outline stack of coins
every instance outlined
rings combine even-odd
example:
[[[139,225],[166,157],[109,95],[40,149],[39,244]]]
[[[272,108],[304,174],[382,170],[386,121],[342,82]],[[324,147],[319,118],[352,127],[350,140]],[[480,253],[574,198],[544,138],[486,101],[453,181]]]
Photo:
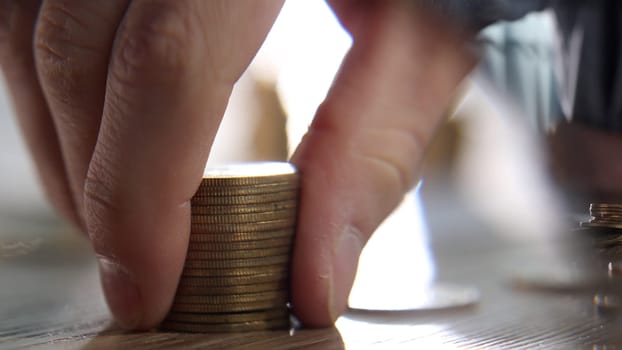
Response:
[[[590,221],[581,223],[581,227],[604,228],[622,229],[622,204],[591,203],[589,208],[590,214]]]
[[[231,332],[289,328],[288,293],[290,260],[296,223],[299,183],[299,177],[295,168],[287,163],[266,162],[234,165],[207,169],[204,178],[191,203],[192,209],[190,242],[183,272],[172,307],[161,327],[165,330],[187,332]]]

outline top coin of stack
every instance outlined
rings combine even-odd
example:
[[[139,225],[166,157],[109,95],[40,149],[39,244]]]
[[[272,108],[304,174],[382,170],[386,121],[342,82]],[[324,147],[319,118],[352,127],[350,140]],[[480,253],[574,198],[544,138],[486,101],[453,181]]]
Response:
[[[622,229],[622,204],[591,203],[589,209],[591,218],[589,222],[582,222],[581,227],[604,228]]]
[[[288,281],[291,252],[295,230],[299,187],[299,176],[295,168],[287,163],[266,162],[225,166],[207,169],[201,184],[191,201],[192,209],[190,242],[183,272],[171,310],[161,327],[166,330],[188,332],[225,332],[289,328],[288,295]]]

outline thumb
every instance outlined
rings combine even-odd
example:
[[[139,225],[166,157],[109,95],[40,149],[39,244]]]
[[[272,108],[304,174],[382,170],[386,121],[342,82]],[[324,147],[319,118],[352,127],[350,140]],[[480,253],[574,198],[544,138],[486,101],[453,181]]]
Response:
[[[473,60],[463,49],[460,39],[448,30],[438,28],[435,21],[403,1],[378,1],[375,6],[367,8],[364,15],[358,16],[354,42],[326,99],[318,110],[315,119],[292,159],[302,173],[302,189],[298,230],[293,260],[292,297],[294,311],[306,326],[323,326],[331,324],[346,307],[348,297],[355,275],[360,252],[373,231],[394,208],[415,182],[426,147],[444,118],[445,111],[458,85],[472,66]]]

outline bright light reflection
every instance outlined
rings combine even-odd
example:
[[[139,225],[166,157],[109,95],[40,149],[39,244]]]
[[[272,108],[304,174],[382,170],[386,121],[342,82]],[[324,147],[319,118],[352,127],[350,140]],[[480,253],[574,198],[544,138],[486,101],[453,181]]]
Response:
[[[379,324],[356,320],[351,319],[347,317],[341,317],[336,321],[336,326],[340,333],[346,349],[376,349],[380,348],[385,349],[411,349],[414,347],[424,349],[457,349],[458,347],[450,344],[452,340],[456,338],[456,335],[450,332],[443,326],[431,324],[418,325],[396,324]]]
[[[413,304],[414,301],[427,299],[427,288],[433,280],[435,272],[432,257],[427,240],[427,228],[425,224],[421,202],[418,191],[416,190],[406,196],[401,204],[385,221],[376,231],[364,249],[360,259],[356,278],[349,300],[350,305],[360,308],[395,310],[399,310]]]
[[[318,106],[324,98],[343,57],[351,45],[351,39],[338,22],[324,1],[287,1],[253,64],[253,75],[261,79],[270,79],[277,76],[277,90],[288,117],[287,131],[290,151],[294,150],[307,130]]]

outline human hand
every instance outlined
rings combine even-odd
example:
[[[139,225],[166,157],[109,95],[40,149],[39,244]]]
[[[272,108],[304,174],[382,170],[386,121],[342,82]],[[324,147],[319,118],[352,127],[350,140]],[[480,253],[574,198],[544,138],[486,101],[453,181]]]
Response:
[[[59,0],[0,0],[0,63],[14,99],[19,121],[50,200],[60,213],[88,234],[98,258],[104,292],[111,310],[123,327],[143,329],[155,326],[168,311],[182,270],[190,229],[190,199],[199,185],[210,148],[233,85],[257,51],[280,9],[283,1],[263,0],[228,1],[109,0],[103,1]]]
[[[200,181],[206,159],[232,87],[260,45],[282,3],[274,1],[128,1],[84,2],[77,0],[0,0],[0,62],[14,97],[17,113],[50,199],[64,216],[87,231],[99,260],[103,286],[111,310],[124,327],[142,329],[153,327],[164,317],[170,305],[182,268],[188,241],[190,218],[189,201]],[[292,295],[295,313],[309,326],[328,326],[344,310],[361,248],[379,223],[389,214],[416,179],[420,162],[456,88],[473,63],[456,35],[405,1],[334,1],[330,2],[342,22],[354,37],[353,45],[327,97],[293,159],[303,174],[299,221],[292,272]]]

